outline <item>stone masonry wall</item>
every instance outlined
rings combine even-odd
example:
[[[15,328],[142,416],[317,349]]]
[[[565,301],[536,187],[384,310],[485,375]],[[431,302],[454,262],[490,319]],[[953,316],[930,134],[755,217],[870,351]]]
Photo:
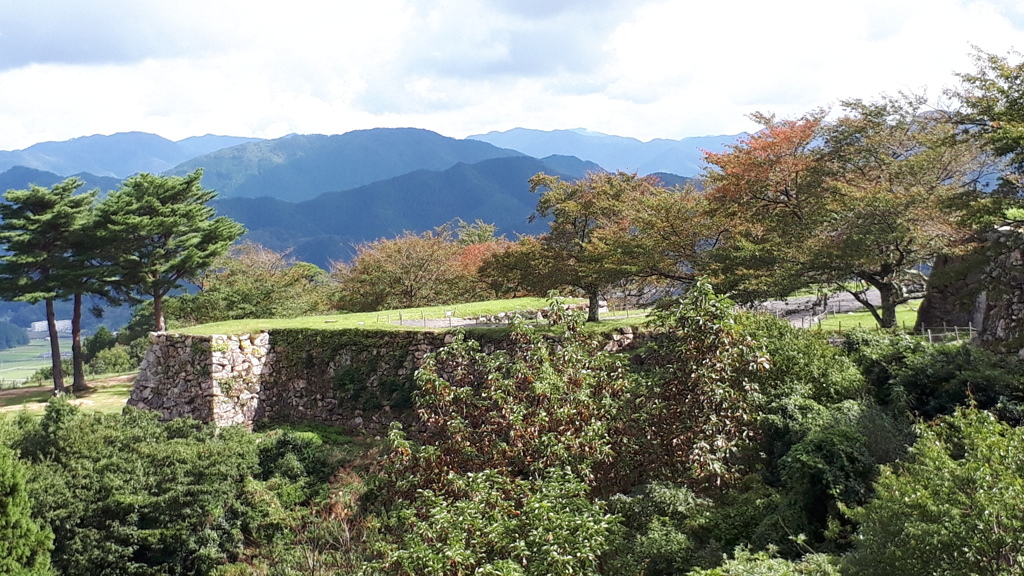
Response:
[[[279,330],[269,333],[209,337],[151,333],[151,344],[128,402],[131,406],[158,411],[164,420],[189,417],[223,426],[240,425],[250,427],[259,420],[326,423],[368,433],[383,433],[393,420],[410,420],[415,373],[427,355],[452,340],[454,334],[423,331],[311,330]],[[605,349],[618,350],[631,347],[635,343],[633,331],[627,327],[610,336]],[[502,340],[482,340],[484,352],[502,348]]]

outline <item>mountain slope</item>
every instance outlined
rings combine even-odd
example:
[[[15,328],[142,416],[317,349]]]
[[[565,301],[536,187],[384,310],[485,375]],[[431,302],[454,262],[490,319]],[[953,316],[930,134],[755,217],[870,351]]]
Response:
[[[38,170],[21,166],[16,166],[0,173],[0,193],[13,189],[26,189],[32,184],[48,187],[63,181],[67,177],[50,172]],[[85,184],[80,190],[85,191],[97,188],[104,192],[117,189],[120,185],[121,179],[94,175],[86,173],[80,173],[72,175],[83,180]]]
[[[323,194],[314,199],[294,204],[268,198],[231,198],[215,200],[214,204],[219,212],[243,223],[250,229],[247,238],[278,250],[293,247],[292,257],[326,267],[333,261],[351,258],[356,244],[397,235],[406,230],[422,232],[458,218],[471,222],[478,219],[497,225],[500,233],[512,236],[516,233],[537,233],[547,229],[543,222],[528,223],[527,219],[536,206],[537,197],[529,192],[528,179],[539,171],[574,179],[601,168],[594,164],[562,157],[553,159],[560,167],[557,171],[543,160],[521,156],[489,159],[472,164],[460,163],[441,171],[421,170],[353,189]]]
[[[5,170],[14,166],[22,166],[63,175],[85,172],[103,176],[123,178],[138,172],[163,172],[199,154],[210,152],[224,146],[230,146],[256,140],[248,138],[227,137],[210,135],[186,139],[180,143],[152,134],[140,132],[128,132],[109,135],[92,135],[59,142],[43,142],[18,151],[0,151],[0,170]]]
[[[349,189],[419,170],[444,170],[460,162],[473,163],[491,158],[521,156],[519,152],[502,149],[480,141],[448,138],[427,130],[401,128],[353,131],[340,135],[298,135],[232,147],[192,159],[174,168],[174,175],[188,173],[198,167],[204,168],[203,186],[217,190],[222,198],[243,197],[255,198],[266,196],[297,202],[311,199],[327,191]]]
[[[698,176],[702,170],[702,150],[721,151],[726,144],[734,142],[740,135],[694,137],[677,140],[659,139],[646,142],[631,138],[601,134],[580,129],[544,131],[520,128],[468,137],[537,157],[559,154],[569,155],[595,162],[610,171],[621,170],[643,174],[667,172],[685,176]]]

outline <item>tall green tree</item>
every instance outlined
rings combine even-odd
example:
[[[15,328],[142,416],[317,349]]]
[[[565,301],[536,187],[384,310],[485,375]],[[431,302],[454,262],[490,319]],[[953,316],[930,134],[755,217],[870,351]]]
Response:
[[[558,177],[540,173],[530,179],[531,192],[542,192],[533,219],[551,217],[550,231],[541,237],[542,251],[536,268],[546,270],[546,274],[536,276],[536,282],[548,285],[536,287],[552,289],[562,286],[571,286],[583,292],[589,299],[588,321],[598,321],[601,296],[612,284],[639,274],[643,267],[622,248],[637,231],[629,216],[629,207],[654,193],[660,187],[656,177],[619,172],[613,173],[593,173],[575,182],[564,182]]]
[[[0,258],[0,295],[7,299],[33,303],[44,301],[50,340],[55,393],[63,393],[65,386],[60,366],[61,356],[54,307],[54,301],[74,296],[75,303],[73,327],[80,327],[81,296],[90,289],[83,284],[83,267],[79,247],[83,227],[93,206],[95,192],[75,194],[84,183],[76,178],[70,178],[49,188],[32,185],[28,190],[9,190],[4,196],[5,202],[0,203],[0,243],[8,253]],[[76,389],[84,389],[84,376],[75,379]]]
[[[142,173],[126,179],[119,190],[113,192],[97,207],[100,237],[115,256],[113,261],[117,284],[123,294],[152,297],[156,331],[166,329],[163,311],[163,300],[171,291],[181,287],[184,280],[209,266],[246,231],[242,225],[226,217],[215,217],[215,210],[208,204],[217,194],[201,186],[202,169],[182,177],[157,175]]]
[[[1024,184],[1024,96],[1024,61],[1020,53],[1012,53],[1008,56],[1000,56],[977,49],[973,55],[976,66],[975,72],[958,74],[962,83],[960,88],[951,94],[963,105],[954,118],[966,128],[965,132],[970,138],[981,138],[993,153],[1008,160],[1010,169],[1002,175],[1002,191],[1015,195],[1019,194]],[[1011,61],[1011,57],[1017,57],[1017,62]]]

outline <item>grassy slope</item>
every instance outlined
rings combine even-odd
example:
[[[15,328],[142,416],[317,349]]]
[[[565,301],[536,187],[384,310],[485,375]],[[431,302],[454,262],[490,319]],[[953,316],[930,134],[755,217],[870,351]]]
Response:
[[[124,407],[131,390],[136,374],[129,374],[112,377],[103,376],[89,382],[90,390],[77,396],[73,403],[80,405],[84,410],[111,413],[120,412]],[[32,414],[41,414],[52,395],[52,387],[47,386],[0,391],[0,416],[25,410]]]
[[[542,309],[548,306],[548,300],[544,298],[519,298],[508,300],[495,300],[482,302],[387,311],[383,312],[356,313],[283,319],[250,319],[207,324],[176,330],[180,333],[198,335],[225,334],[240,334],[256,332],[263,330],[286,328],[321,328],[327,330],[354,328],[369,328],[385,330],[408,330],[424,329],[423,326],[397,324],[398,320],[411,321],[447,318],[450,311],[453,318],[464,318],[485,315],[493,315],[504,312]]]
[[[840,331],[856,327],[873,328],[877,327],[877,323],[873,316],[866,310],[858,311],[830,316],[821,321],[820,328],[827,331]],[[917,310],[922,300],[914,300],[897,307],[897,326],[912,329],[916,321]]]

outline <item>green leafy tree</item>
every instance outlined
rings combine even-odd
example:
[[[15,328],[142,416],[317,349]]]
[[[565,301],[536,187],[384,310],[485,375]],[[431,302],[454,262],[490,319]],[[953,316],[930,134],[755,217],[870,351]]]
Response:
[[[855,550],[847,559],[845,573],[902,576],[944,574],[978,574],[1010,576],[1024,574],[1024,511],[1019,504],[1024,485],[1024,429],[1008,427],[987,413],[967,408],[937,423],[918,426],[920,437],[907,460],[884,469],[876,485],[876,497],[861,508],[851,511],[852,518],[860,523]]]
[[[465,293],[467,279],[456,262],[462,249],[447,226],[436,229],[419,234],[408,232],[394,238],[378,240],[358,246],[356,256],[351,264],[337,263],[332,271],[332,276],[340,286],[340,307],[354,311],[367,311],[443,304],[459,301]]]
[[[958,75],[962,83],[961,87],[951,93],[962,104],[962,108],[955,117],[956,121],[967,128],[966,135],[971,138],[981,138],[993,153],[1008,160],[1010,170],[1003,174],[1004,191],[1012,195],[1018,194],[1024,184],[1021,179],[1024,174],[1024,101],[1020,98],[1024,90],[1024,64],[1019,53],[1002,56],[976,49],[973,55],[977,69],[972,73],[962,73]],[[1016,57],[1017,62],[1012,62],[1010,57]]]
[[[530,179],[531,192],[543,192],[531,220],[551,217],[550,231],[539,239],[542,247],[534,267],[544,272],[527,278],[539,292],[568,285],[581,291],[589,298],[588,321],[598,321],[601,295],[612,285],[621,280],[639,275],[643,267],[622,250],[636,232],[635,224],[629,218],[629,207],[657,190],[659,185],[657,177],[622,173],[592,173],[577,182],[564,182],[560,178],[540,173]]]
[[[0,243],[8,253],[0,258],[0,294],[8,299],[33,303],[44,301],[50,340],[54,387],[56,393],[64,392],[64,381],[60,366],[61,358],[54,307],[55,300],[74,297],[73,325],[74,351],[80,360],[80,336],[82,295],[94,289],[87,280],[89,267],[84,261],[82,246],[83,230],[93,205],[95,193],[75,194],[83,183],[78,178],[70,178],[49,188],[33,186],[26,190],[9,190],[4,196],[5,202],[0,203]],[[85,389],[84,374],[75,370],[74,390]]]
[[[161,331],[166,328],[163,310],[164,299],[171,291],[181,287],[186,279],[207,268],[246,231],[242,225],[226,217],[215,217],[215,210],[208,204],[217,194],[200,186],[202,171],[198,170],[184,177],[164,176],[142,173],[126,179],[120,189],[111,193],[98,207],[99,236],[111,254],[115,254],[114,265],[118,286],[123,293],[152,298],[155,329]]]
[[[293,261],[283,254],[249,241],[234,246],[225,254],[218,257],[209,268],[195,275],[191,280],[201,289],[197,293],[173,297],[173,303],[168,303],[167,315],[187,324],[195,324],[245,318],[269,318],[292,317],[321,313],[329,310],[331,283],[327,272],[311,264]]]
[[[12,451],[0,444],[0,574],[15,576],[42,576],[52,574],[50,567],[50,551],[52,547],[53,533],[46,529],[40,527],[31,515],[32,510],[26,483],[26,470]]]

